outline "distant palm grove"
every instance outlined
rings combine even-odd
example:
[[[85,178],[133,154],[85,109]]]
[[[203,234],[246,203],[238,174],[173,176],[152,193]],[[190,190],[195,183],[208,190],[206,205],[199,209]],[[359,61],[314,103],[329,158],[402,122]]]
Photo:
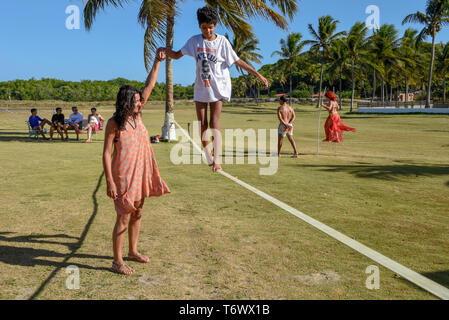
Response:
[[[432,99],[446,101],[447,88],[446,84],[449,71],[449,43],[436,43],[436,36],[441,29],[449,24],[449,0],[428,0],[423,11],[411,13],[403,19],[402,24],[417,23],[423,27],[419,31],[408,27],[402,35],[393,24],[383,24],[377,29],[368,29],[363,22],[357,22],[348,30],[338,30],[339,21],[328,15],[319,18],[317,24],[308,24],[308,35],[292,32],[279,42],[279,46],[266,54],[279,57],[278,62],[264,65],[258,71],[272,83],[269,90],[263,89],[256,79],[239,70],[240,76],[233,79],[233,97],[247,97],[274,96],[279,93],[287,93],[296,98],[308,98],[327,88],[336,91],[340,98],[351,98],[351,110],[355,99],[365,99],[385,101],[394,101],[399,93],[405,93],[406,100],[410,92],[416,93],[415,99],[425,99],[428,107]],[[20,80],[0,82],[0,99],[87,101],[97,101],[114,100],[120,86],[126,83],[142,88],[144,83],[120,78],[108,81],[90,81],[72,82],[52,79],[30,80]],[[258,40],[252,35],[242,35],[229,39],[240,58],[250,64],[259,63],[263,57],[258,47]],[[173,85],[173,95],[175,99],[193,99],[193,86]],[[150,97],[154,100],[162,100],[166,99],[165,84],[158,83]]]

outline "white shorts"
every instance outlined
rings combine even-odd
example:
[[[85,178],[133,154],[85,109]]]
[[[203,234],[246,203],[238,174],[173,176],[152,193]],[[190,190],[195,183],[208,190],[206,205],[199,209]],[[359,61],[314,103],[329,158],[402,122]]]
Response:
[[[282,123],[280,123],[278,129],[278,135],[284,137],[287,135],[293,135],[293,126],[292,126],[290,131],[286,132],[287,127]]]

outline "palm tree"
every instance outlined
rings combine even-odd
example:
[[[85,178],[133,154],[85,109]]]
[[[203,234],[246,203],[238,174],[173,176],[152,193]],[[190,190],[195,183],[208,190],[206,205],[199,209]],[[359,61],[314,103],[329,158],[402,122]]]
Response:
[[[259,64],[261,63],[260,59],[264,57],[255,51],[261,50],[257,46],[259,42],[256,38],[250,38],[245,39],[240,36],[236,36],[231,40],[226,32],[225,36],[231,43],[232,46],[238,57],[249,65],[253,67],[253,62]],[[243,69],[237,66],[236,67],[237,71],[244,76],[245,74]],[[252,86],[249,85],[248,81],[248,77],[244,77],[248,87],[253,90]],[[254,90],[254,97],[256,97],[256,93]]]
[[[446,80],[449,73],[449,41],[445,44],[442,43],[438,46],[436,46],[435,58],[436,66],[437,73],[443,78],[443,103],[446,103]]]
[[[437,33],[441,30],[443,26],[449,24],[449,1],[445,0],[427,0],[426,9],[425,13],[419,11],[415,13],[410,14],[404,18],[402,24],[411,23],[417,23],[424,24],[424,27],[419,34],[417,40],[419,42],[423,41],[429,34],[432,38],[432,46],[431,57],[428,76],[426,103],[426,108],[430,108],[431,96],[431,92],[432,76],[435,53],[435,41]]]
[[[253,38],[253,33],[252,28],[248,21],[250,18],[261,17],[272,22],[281,29],[285,30],[288,26],[285,16],[291,20],[297,9],[296,0],[282,0],[270,1],[271,6],[267,4],[265,0],[205,0],[206,4],[216,9],[219,16],[219,23],[234,33],[246,38]],[[138,16],[138,21],[145,30],[144,41],[144,60],[147,70],[149,70],[152,58],[158,46],[164,41],[167,49],[172,49],[174,32],[175,16],[180,13],[179,6],[184,1],[180,0],[142,0]],[[100,10],[104,10],[106,6],[124,7],[130,0],[88,0],[84,8],[84,21],[86,29],[90,30],[97,14]],[[169,119],[174,118],[173,99],[173,73],[172,60],[168,58],[166,62],[166,113],[162,137],[167,139],[169,130]],[[274,9],[278,8],[279,12]]]
[[[292,95],[292,78],[293,72],[297,65],[298,65],[301,53],[305,44],[305,41],[301,41],[302,37],[301,33],[289,33],[286,39],[280,39],[281,51],[277,50],[273,52],[271,56],[277,55],[282,58],[281,63],[284,70],[288,72],[289,76],[289,92],[290,98]]]
[[[330,63],[328,68],[328,72],[332,79],[336,79],[338,76],[339,82],[339,103],[341,109],[342,107],[342,87],[343,75],[347,75],[346,74],[350,68],[348,61],[348,48],[346,42],[344,38],[340,38],[334,42],[330,49]]]
[[[319,17],[318,23],[318,27],[317,31],[313,28],[312,24],[308,24],[308,30],[312,36],[313,40],[305,40],[305,45],[310,44],[311,46],[310,50],[318,52],[321,51],[321,62],[320,78],[319,95],[318,106],[320,106],[322,98],[321,95],[323,79],[324,64],[329,56],[330,47],[333,42],[334,41],[343,36],[346,35],[346,31],[335,33],[337,28],[338,20],[334,20],[330,15]]]
[[[416,43],[418,31],[409,27],[405,32],[401,40],[399,51],[399,55],[403,63],[403,67],[401,68],[401,72],[404,76],[405,80],[405,102],[408,102],[409,88],[409,82],[411,78],[415,77],[414,74],[416,73],[416,69],[418,62],[423,60],[416,55],[419,55],[419,48],[417,42]]]
[[[365,24],[366,23],[356,22],[350,30],[346,39],[346,41],[348,52],[348,57],[351,63],[351,74],[352,88],[351,101],[350,112],[352,112],[354,103],[355,87],[355,78],[354,74],[355,68],[356,63],[371,64],[371,63],[368,57],[367,46],[367,36],[368,30]]]
[[[393,66],[394,67],[400,63],[398,51],[399,45],[398,31],[393,24],[383,24],[378,30],[374,31],[374,35],[370,37],[368,46],[374,70],[374,77],[373,96],[374,98],[376,88],[375,84],[376,76],[376,70],[379,75],[380,73],[381,85],[381,94],[382,102],[385,103],[385,78]]]

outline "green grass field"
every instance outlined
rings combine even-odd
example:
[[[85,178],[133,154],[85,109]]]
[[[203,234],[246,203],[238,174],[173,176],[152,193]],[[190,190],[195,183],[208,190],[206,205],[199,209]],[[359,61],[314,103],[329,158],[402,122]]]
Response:
[[[432,295],[380,266],[380,290],[368,290],[365,286],[367,267],[375,263],[295,217],[202,165],[174,165],[170,160],[170,151],[174,143],[153,144],[162,177],[171,188],[172,194],[146,200],[140,238],[140,249],[152,259],[147,265],[129,262],[136,272],[133,276],[121,276],[109,272],[112,260],[111,234],[115,218],[113,202],[106,195],[102,166],[103,131],[91,145],[73,141],[38,142],[28,137],[24,121],[29,117],[29,111],[0,112],[0,299],[349,299],[436,299]],[[363,115],[340,113],[347,125],[357,128],[357,133],[347,133],[336,151],[334,144],[321,143],[320,156],[316,156],[316,137],[318,113],[312,106],[296,106],[295,138],[301,155],[299,159],[290,158],[291,148],[286,140],[277,173],[268,177],[259,175],[260,164],[222,165],[225,171],[398,262],[449,288],[449,117],[440,115]],[[221,128],[277,128],[276,104],[225,106],[222,115]],[[153,104],[146,107],[143,118],[150,135],[160,134],[164,111],[162,105]],[[176,120],[184,127],[195,119],[194,105],[175,105]],[[66,289],[66,268],[69,264],[80,267],[80,290]],[[112,106],[99,106],[99,111],[106,119],[112,115]],[[51,112],[41,103],[39,116],[50,118]],[[80,111],[87,117],[89,104],[80,106]],[[69,116],[68,106],[63,112]]]

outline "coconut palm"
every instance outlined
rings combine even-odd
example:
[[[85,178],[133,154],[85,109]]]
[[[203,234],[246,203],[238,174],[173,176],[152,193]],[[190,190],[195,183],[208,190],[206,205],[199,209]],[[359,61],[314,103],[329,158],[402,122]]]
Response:
[[[430,107],[431,97],[431,91],[433,67],[435,55],[435,41],[437,33],[445,26],[449,24],[449,0],[427,0],[425,13],[419,11],[415,13],[410,14],[404,18],[402,24],[411,23],[416,23],[423,24],[424,27],[419,34],[417,40],[419,42],[424,40],[428,36],[432,36],[432,47],[430,64],[429,68],[427,85],[426,108]]]
[[[389,73],[390,69],[396,66],[400,63],[398,49],[400,40],[398,37],[398,31],[393,24],[384,24],[377,30],[375,30],[373,36],[370,37],[368,46],[373,66],[377,66],[377,70],[374,68],[374,74],[379,74],[381,81],[381,94],[382,102],[385,102],[385,76]],[[373,97],[374,97],[376,88],[375,84],[373,85]],[[374,83],[376,78],[374,75]]]
[[[338,78],[339,82],[339,104],[342,109],[342,88],[343,76],[347,74],[347,73],[350,68],[348,61],[348,48],[346,42],[344,38],[340,38],[333,43],[330,49],[330,61],[328,69],[327,69],[331,79],[334,80]]]
[[[354,73],[356,64],[359,63],[368,64],[372,65],[368,56],[367,45],[368,44],[367,37],[368,30],[365,23],[360,22],[356,22],[351,28],[346,39],[348,57],[351,63],[351,76],[352,86],[351,103],[350,110],[352,113],[354,103],[355,87],[355,78]]]
[[[286,18],[292,19],[297,10],[296,0],[274,0],[269,2],[271,6],[264,0],[205,0],[204,2],[217,10],[219,17],[219,23],[234,33],[246,38],[253,37],[252,27],[247,20],[256,17],[261,17],[273,23],[280,28],[285,30],[288,26]],[[165,41],[165,48],[172,49],[174,32],[175,16],[180,13],[179,6],[184,2],[180,0],[142,0],[138,16],[139,23],[145,28],[144,43],[144,59],[147,70],[149,69],[152,58],[158,46]],[[129,0],[88,0],[84,8],[84,21],[86,29],[90,30],[94,20],[98,12],[108,6],[123,7],[128,4]],[[169,118],[173,118],[173,73],[172,60],[168,58],[166,61],[166,108],[165,123],[162,136],[164,138],[168,136],[168,132]]]
[[[417,37],[418,31],[409,27],[405,32],[401,40],[399,51],[399,55],[403,63],[403,68],[401,68],[401,72],[404,76],[405,80],[405,101],[408,102],[409,89],[409,85],[410,79],[414,78],[416,73],[416,68],[419,63],[422,59],[420,58],[419,45],[417,42]]]
[[[291,98],[292,92],[292,77],[294,69],[298,65],[301,54],[305,44],[305,41],[301,41],[302,37],[301,33],[289,33],[286,39],[280,39],[281,50],[277,50],[273,52],[271,56],[277,55],[281,57],[281,64],[284,70],[288,72],[289,76],[289,94]]]
[[[232,46],[238,57],[252,67],[254,67],[252,63],[260,64],[263,56],[255,51],[261,50],[257,46],[259,42],[256,38],[244,38],[240,36],[236,36],[231,40],[226,32],[225,36],[231,43]],[[237,70],[240,74],[245,75],[244,70],[236,65]],[[256,91],[254,91],[252,96],[256,97]],[[252,86],[249,86],[249,83],[246,84],[253,90]],[[244,79],[248,80],[248,77],[244,77]]]
[[[441,43],[440,45],[436,46],[435,53],[435,65],[437,72],[437,74],[441,76],[443,79],[443,103],[446,103],[446,81],[447,77],[449,74],[449,41],[445,44]]]
[[[306,45],[310,44],[311,46],[310,50],[312,51],[321,52],[321,57],[320,61],[321,65],[320,76],[319,95],[318,106],[321,106],[322,97],[321,95],[323,79],[324,64],[326,63],[329,56],[330,47],[333,42],[346,34],[346,32],[344,31],[336,33],[337,25],[339,22],[338,20],[334,20],[330,15],[326,15],[319,18],[318,23],[318,28],[316,31],[313,27],[312,24],[308,24],[308,30],[312,36],[313,40],[306,40],[305,43]]]

